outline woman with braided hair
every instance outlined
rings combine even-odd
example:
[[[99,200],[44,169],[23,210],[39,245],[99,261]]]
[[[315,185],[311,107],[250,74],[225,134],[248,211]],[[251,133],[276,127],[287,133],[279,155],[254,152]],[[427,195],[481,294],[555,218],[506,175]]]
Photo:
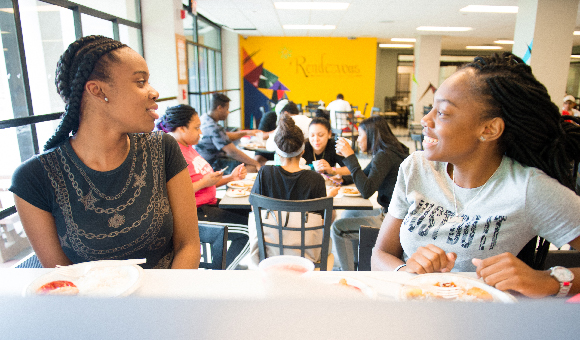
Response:
[[[120,42],[101,36],[87,36],[72,43],[59,59],[56,72],[56,87],[66,106],[60,125],[45,146],[45,152],[24,162],[13,175],[11,189],[23,226],[36,254],[45,268],[93,260],[112,259],[146,258],[145,268],[198,268],[200,251],[194,193],[190,183],[187,165],[175,140],[169,135],[153,131],[155,119],[160,118],[156,112],[158,93],[148,82],[149,74],[146,62],[139,54]]]
[[[392,199],[373,252],[372,267],[376,270],[400,270],[419,274],[432,272],[475,271],[487,283],[501,290],[512,290],[530,297],[559,296],[580,292],[580,268],[570,269],[555,267],[547,271],[534,270],[515,256],[533,237],[540,236],[559,247],[567,243],[580,250],[580,199],[573,190],[573,164],[580,160],[580,127],[564,120],[542,84],[535,79],[529,66],[511,53],[486,57],[478,57],[444,81],[435,95],[433,108],[422,120],[425,151],[412,153],[401,165]],[[578,122],[578,117],[565,117]]]

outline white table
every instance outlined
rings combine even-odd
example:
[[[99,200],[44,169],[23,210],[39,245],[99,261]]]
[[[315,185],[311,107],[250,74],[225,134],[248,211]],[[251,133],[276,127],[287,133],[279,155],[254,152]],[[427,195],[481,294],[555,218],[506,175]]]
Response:
[[[21,292],[27,284],[50,269],[0,269],[0,304],[2,312],[0,331],[3,339],[171,339],[223,339],[416,339],[488,339],[492,338],[517,339],[572,339],[578,337],[580,305],[565,304],[562,300],[550,299],[538,301],[524,300],[514,304],[469,303],[435,302],[431,303],[394,301],[382,295],[376,300],[360,297],[315,293],[312,289],[296,290],[295,280],[280,280],[275,284],[263,279],[260,272],[243,271],[145,270],[141,287],[131,297],[103,299],[74,297],[22,297]],[[384,281],[404,281],[411,274],[386,272],[322,272],[317,275],[342,275],[355,278],[374,287],[396,287],[397,283]],[[382,293],[392,289],[383,288]]]

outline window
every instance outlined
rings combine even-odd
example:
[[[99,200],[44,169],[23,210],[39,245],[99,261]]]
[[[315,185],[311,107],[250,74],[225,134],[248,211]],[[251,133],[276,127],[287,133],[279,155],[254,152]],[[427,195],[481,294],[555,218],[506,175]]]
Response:
[[[60,113],[64,110],[64,104],[57,93],[55,83],[55,67],[60,56],[72,41],[81,35],[101,34],[121,41],[142,54],[140,0],[79,0],[75,1],[61,0],[0,0],[0,46],[3,50],[0,54],[0,144],[5,146],[2,152],[2,163],[0,163],[0,219],[14,213],[12,194],[7,190],[10,185],[12,174],[21,163],[41,151],[43,146],[53,133],[59,122]],[[16,21],[15,10],[19,15],[20,21]]]

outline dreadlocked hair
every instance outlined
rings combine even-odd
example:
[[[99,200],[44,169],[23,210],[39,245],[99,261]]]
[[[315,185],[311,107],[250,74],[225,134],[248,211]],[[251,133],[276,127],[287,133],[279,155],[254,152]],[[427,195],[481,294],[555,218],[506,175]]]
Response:
[[[304,143],[304,134],[300,128],[296,125],[292,117],[288,114],[284,113],[280,118],[280,121],[278,127],[278,132],[276,133],[274,141],[280,150],[287,153],[291,153],[295,152],[301,148]]]
[[[572,166],[580,160],[580,126],[566,121],[571,120],[580,124],[580,117],[561,115],[558,107],[552,102],[545,86],[538,81],[532,73],[531,67],[527,65],[518,57],[510,53],[506,52],[500,55],[494,54],[488,57],[476,57],[474,61],[464,66],[463,69],[470,68],[475,70],[476,77],[471,85],[473,91],[479,91],[489,108],[482,120],[501,116],[505,123],[505,129],[500,140],[500,146],[506,155],[522,164],[538,168],[557,180],[563,185],[573,189],[575,185]]]
[[[181,104],[171,107],[167,108],[165,113],[159,120],[156,124],[157,129],[166,132],[171,132],[175,131],[179,127],[188,126],[193,116],[198,114],[194,108],[189,105]]]
[[[82,96],[84,91],[84,87],[87,81],[94,80],[109,81],[108,67],[111,62],[115,63],[119,62],[119,58],[111,52],[115,50],[126,46],[126,45],[104,36],[94,35],[82,38],[70,44],[66,51],[62,54],[57,64],[55,82],[57,91],[65,103],[65,110],[58,126],[54,134],[47,142],[44,147],[44,151],[54,148],[66,140],[71,132],[75,135],[79,126],[80,109]]]

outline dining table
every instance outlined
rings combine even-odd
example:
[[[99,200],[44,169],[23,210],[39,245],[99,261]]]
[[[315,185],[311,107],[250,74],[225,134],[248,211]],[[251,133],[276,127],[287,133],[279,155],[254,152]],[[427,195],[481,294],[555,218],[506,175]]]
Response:
[[[410,273],[386,271],[374,272],[310,272],[298,275],[251,270],[240,271],[147,269],[142,271],[135,290],[128,296],[103,298],[86,296],[49,296],[25,295],[28,285],[49,274],[55,269],[10,269],[0,269],[0,336],[4,339],[117,339],[337,339],[488,339],[492,338],[515,339],[531,339],[578,338],[580,304],[566,303],[566,299],[551,298],[536,300],[518,297],[509,303],[455,302],[442,300],[424,301],[409,301],[400,298],[401,287],[419,276]],[[341,278],[365,288],[360,292],[344,289],[333,283]],[[459,277],[475,280],[475,273],[455,273]]]
[[[339,193],[333,200],[333,209],[356,210],[373,210],[373,204],[371,201],[360,196],[348,196],[339,192]],[[234,197],[229,195],[227,190],[220,202],[219,203],[219,207],[223,209],[250,209],[251,205],[249,201],[249,190],[247,195]],[[342,186],[345,188],[355,188],[357,187],[353,184]]]

